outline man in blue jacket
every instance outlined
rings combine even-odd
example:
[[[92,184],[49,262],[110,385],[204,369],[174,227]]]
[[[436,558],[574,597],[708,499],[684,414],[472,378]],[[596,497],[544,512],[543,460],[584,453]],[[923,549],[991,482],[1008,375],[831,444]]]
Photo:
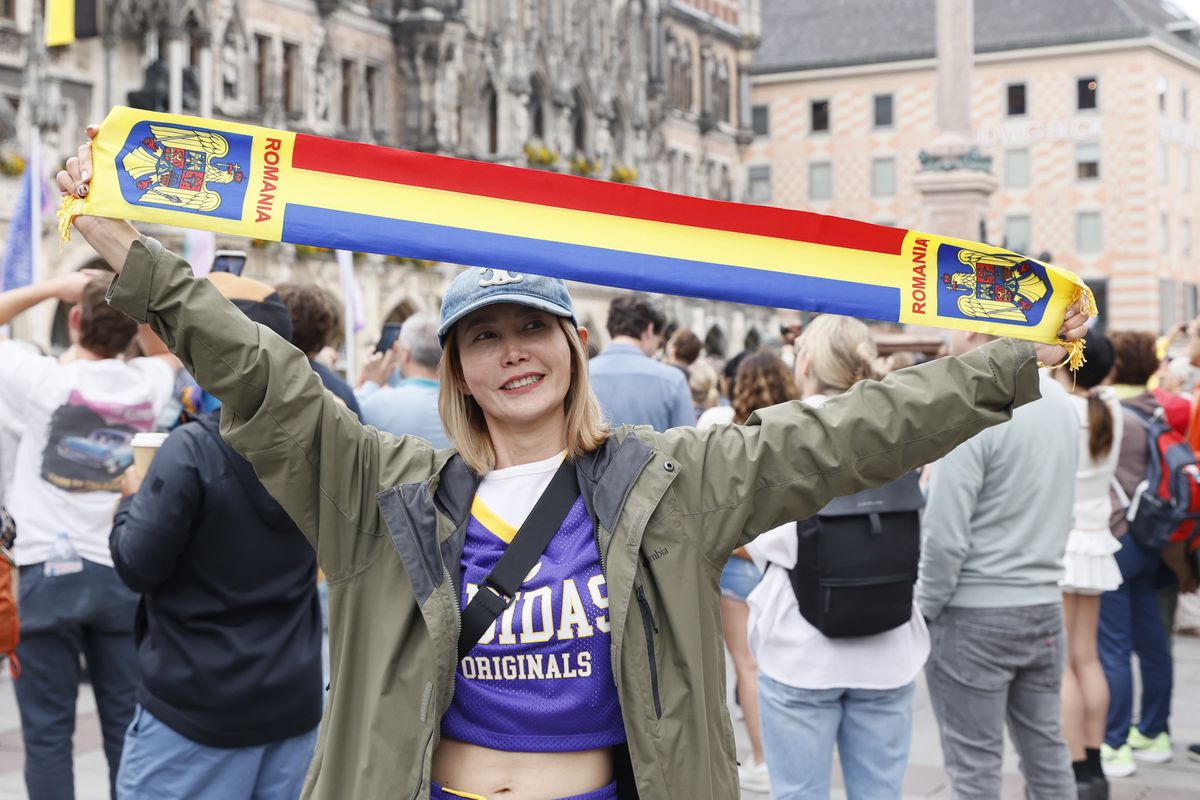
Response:
[[[141,680],[137,690],[138,706],[127,734],[117,782],[121,798],[297,798],[315,745],[322,708],[321,621],[316,591],[316,565],[313,550],[284,511],[261,485],[249,464],[223,441],[218,430],[219,410],[212,400],[195,404],[208,410],[172,432],[159,450],[139,487],[135,473],[128,472],[109,541],[115,569],[128,586],[141,594],[134,630]],[[209,278],[249,317],[287,338],[292,330],[287,310],[274,290],[258,282],[222,273]]]

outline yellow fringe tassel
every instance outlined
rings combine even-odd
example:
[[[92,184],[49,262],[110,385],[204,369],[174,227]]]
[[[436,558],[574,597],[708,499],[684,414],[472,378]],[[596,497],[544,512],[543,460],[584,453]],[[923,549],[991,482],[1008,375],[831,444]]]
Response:
[[[1060,342],[1067,352],[1067,354],[1063,361],[1055,365],[1039,364],[1041,366],[1053,369],[1066,365],[1071,372],[1076,372],[1086,361],[1084,353],[1086,345],[1086,338],[1068,342]],[[1079,300],[1081,296],[1086,297],[1088,304],[1089,317],[1094,320],[1098,315],[1098,308],[1092,291],[1085,285],[1072,301],[1072,305]]]
[[[70,194],[66,194],[61,197],[60,205],[57,214],[57,220],[60,237],[60,246],[70,241],[72,223],[74,218],[83,214],[86,200]]]

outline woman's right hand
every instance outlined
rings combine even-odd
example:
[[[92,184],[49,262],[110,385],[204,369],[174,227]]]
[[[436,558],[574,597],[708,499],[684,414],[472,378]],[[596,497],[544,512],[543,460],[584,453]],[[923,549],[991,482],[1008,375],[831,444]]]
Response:
[[[133,242],[139,238],[139,234],[128,221],[79,214],[73,221],[74,226],[104,260],[120,275]],[[57,183],[62,194],[83,198],[89,193],[91,180],[94,174],[90,141],[100,132],[98,126],[92,123],[85,130],[88,141],[79,147],[76,155],[68,159],[64,169],[57,174]]]

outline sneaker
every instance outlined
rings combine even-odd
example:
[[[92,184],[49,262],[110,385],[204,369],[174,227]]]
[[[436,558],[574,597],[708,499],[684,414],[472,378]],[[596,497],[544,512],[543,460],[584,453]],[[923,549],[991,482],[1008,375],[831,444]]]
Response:
[[[740,787],[747,791],[762,793],[768,793],[771,789],[767,766],[765,762],[754,764],[747,763],[739,765],[738,770]]]
[[[1193,744],[1189,746],[1187,751],[1189,759],[1196,761],[1200,761],[1200,744]]]
[[[1117,777],[1127,777],[1133,775],[1137,769],[1136,764],[1133,758],[1132,748],[1127,744],[1115,749],[1103,743],[1101,749],[1101,762],[1103,771],[1106,777],[1112,778]]]
[[[1167,763],[1173,759],[1173,749],[1169,735],[1166,731],[1153,738],[1143,735],[1134,725],[1130,731],[1127,744],[1132,750],[1133,757],[1140,761],[1151,763]]]

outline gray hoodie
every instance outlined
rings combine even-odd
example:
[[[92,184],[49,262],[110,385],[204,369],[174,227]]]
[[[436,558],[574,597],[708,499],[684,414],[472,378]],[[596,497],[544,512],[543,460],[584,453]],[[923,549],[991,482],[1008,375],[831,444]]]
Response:
[[[923,541],[917,596],[924,616],[935,620],[946,606],[980,608],[1022,607],[1057,602],[1061,597],[1062,560],[1071,523],[1079,430],[1078,419],[1064,388],[1044,373],[1040,376],[1041,399],[1017,410],[1010,422],[985,430],[934,464],[923,521]]]

